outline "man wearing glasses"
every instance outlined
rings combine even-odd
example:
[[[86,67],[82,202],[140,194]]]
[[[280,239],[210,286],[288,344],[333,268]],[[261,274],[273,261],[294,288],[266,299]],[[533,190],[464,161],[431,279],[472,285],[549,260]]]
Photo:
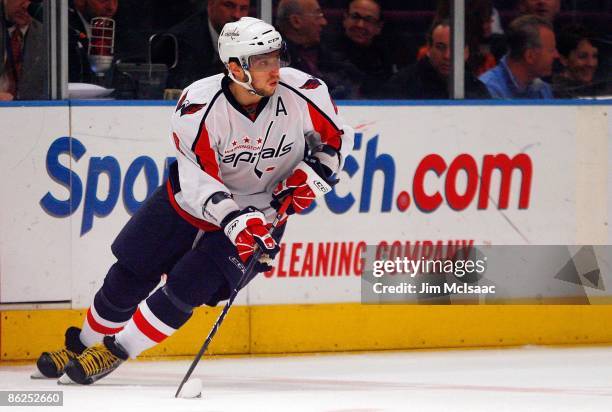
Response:
[[[281,0],[277,9],[277,25],[286,42],[290,59],[290,66],[325,81],[333,98],[339,99],[356,97],[357,84],[355,82],[359,77],[359,72],[353,65],[345,61],[337,54],[333,52],[321,42],[321,35],[323,28],[327,25],[327,21],[317,0]]]
[[[367,98],[374,98],[380,86],[381,79],[388,79],[392,74],[392,57],[390,49],[380,36],[384,24],[381,17],[381,6],[377,0],[354,0],[349,3],[348,9],[345,13],[343,21],[343,33],[333,40],[331,49],[339,55],[343,61],[348,61],[359,70],[359,80],[358,97]]]

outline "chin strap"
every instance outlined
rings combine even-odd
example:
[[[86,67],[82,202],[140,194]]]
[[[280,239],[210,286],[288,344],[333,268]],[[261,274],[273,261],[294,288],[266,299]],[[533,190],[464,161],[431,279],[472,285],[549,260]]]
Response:
[[[228,76],[236,83],[247,90],[250,94],[256,95],[261,97],[265,97],[257,92],[252,86],[252,78],[248,69],[243,69],[249,81],[245,82],[244,82],[237,80],[229,69],[228,70]]]

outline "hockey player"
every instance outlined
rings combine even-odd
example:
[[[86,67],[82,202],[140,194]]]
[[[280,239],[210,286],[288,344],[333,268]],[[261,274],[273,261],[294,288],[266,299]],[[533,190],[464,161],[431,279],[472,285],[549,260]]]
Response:
[[[212,306],[228,298],[257,246],[273,259],[283,230],[273,238],[268,231],[277,206],[288,196],[292,197],[288,213],[300,212],[310,206],[314,199],[330,191],[346,155],[352,148],[354,130],[342,122],[323,82],[295,69],[281,68],[282,38],[273,26],[255,18],[246,17],[226,25],[219,36],[219,53],[227,73],[199,80],[184,90],[172,117],[172,138],[176,147],[177,161],[171,166],[167,184],[158,189],[134,215],[118,235],[110,248],[118,260],[109,270],[89,309],[81,330],[72,326],[65,332],[65,347],[57,351],[42,353],[36,365],[45,377],[59,377],[65,372],[75,383],[89,384],[109,374],[123,362],[160,343],[187,322],[194,308],[203,304]],[[255,265],[255,273],[272,269],[264,259]],[[152,293],[165,272],[168,281]]]

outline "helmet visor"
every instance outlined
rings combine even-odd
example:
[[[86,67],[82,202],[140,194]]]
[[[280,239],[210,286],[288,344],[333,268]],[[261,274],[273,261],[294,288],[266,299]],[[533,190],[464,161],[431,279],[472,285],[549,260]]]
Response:
[[[288,52],[287,54],[286,47],[284,45],[278,50],[263,54],[254,55],[249,57],[248,62],[249,70],[253,71],[264,72],[278,69],[289,65]]]

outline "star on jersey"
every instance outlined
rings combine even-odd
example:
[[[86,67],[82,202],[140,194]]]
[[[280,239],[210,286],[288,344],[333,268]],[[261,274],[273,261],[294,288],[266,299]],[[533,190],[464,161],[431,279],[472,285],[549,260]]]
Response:
[[[286,135],[283,135],[279,143],[274,147],[268,147],[264,148],[259,151],[254,151],[248,148],[237,152],[231,151],[222,158],[222,162],[236,168],[240,163],[255,164],[255,173],[260,179],[262,172],[257,169],[257,163],[259,163],[259,159],[274,159],[282,157],[288,154],[292,149],[294,142],[286,142]],[[264,171],[269,171],[274,170],[274,167],[269,167]],[[246,136],[245,139],[249,139]]]

